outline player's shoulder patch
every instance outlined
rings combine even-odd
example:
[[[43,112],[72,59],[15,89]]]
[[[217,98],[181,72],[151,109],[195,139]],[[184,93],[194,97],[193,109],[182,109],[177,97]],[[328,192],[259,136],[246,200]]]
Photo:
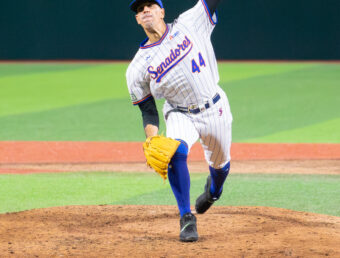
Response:
[[[133,102],[137,101],[137,98],[135,94],[134,93],[130,93],[131,101]]]

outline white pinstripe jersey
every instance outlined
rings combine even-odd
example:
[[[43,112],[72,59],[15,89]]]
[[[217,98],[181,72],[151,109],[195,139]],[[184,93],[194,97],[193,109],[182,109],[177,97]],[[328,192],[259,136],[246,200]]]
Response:
[[[165,33],[159,41],[149,45],[143,45],[149,40],[147,39],[143,42],[128,68],[126,73],[127,83],[131,99],[134,105],[138,104],[148,99],[151,95],[158,99],[163,97],[172,106],[188,106],[194,104],[200,104],[212,98],[219,89],[218,83],[219,78],[216,59],[210,38],[212,32],[217,21],[216,12],[212,16],[204,0],[199,0],[197,4],[192,8],[181,14],[172,24],[168,24]]]

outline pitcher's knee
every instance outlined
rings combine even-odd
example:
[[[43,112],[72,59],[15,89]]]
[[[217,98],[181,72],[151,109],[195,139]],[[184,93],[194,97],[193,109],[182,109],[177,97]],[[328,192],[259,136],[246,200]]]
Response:
[[[179,139],[175,139],[181,142],[176,151],[172,159],[181,158],[187,158],[188,154],[188,147],[187,143],[183,140]]]
[[[229,173],[230,167],[230,161],[227,161],[221,164],[214,164],[209,166],[214,169],[214,170],[218,172],[218,171],[226,173]]]

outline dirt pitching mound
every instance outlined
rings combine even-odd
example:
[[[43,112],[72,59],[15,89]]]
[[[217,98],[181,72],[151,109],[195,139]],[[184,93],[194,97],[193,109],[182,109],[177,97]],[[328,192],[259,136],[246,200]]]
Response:
[[[340,257],[340,218],[338,217],[274,208],[260,207],[212,207],[206,214],[197,215],[198,223],[199,241],[194,243],[183,243],[178,241],[179,227],[179,219],[176,206],[118,206],[107,205],[103,206],[71,206],[40,209],[14,213],[0,214],[0,255],[17,257],[30,256],[42,257],[59,256],[104,257],[169,257],[173,256],[190,257],[224,257],[228,256],[239,257],[246,256],[250,257],[259,256],[299,256],[310,257],[321,256]]]

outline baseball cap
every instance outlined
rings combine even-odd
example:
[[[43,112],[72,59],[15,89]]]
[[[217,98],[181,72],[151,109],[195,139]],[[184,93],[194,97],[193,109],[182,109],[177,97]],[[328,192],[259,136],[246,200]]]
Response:
[[[130,4],[130,9],[136,13],[137,13],[137,8],[141,3],[148,2],[153,2],[157,4],[162,8],[164,8],[161,0],[133,0]]]

